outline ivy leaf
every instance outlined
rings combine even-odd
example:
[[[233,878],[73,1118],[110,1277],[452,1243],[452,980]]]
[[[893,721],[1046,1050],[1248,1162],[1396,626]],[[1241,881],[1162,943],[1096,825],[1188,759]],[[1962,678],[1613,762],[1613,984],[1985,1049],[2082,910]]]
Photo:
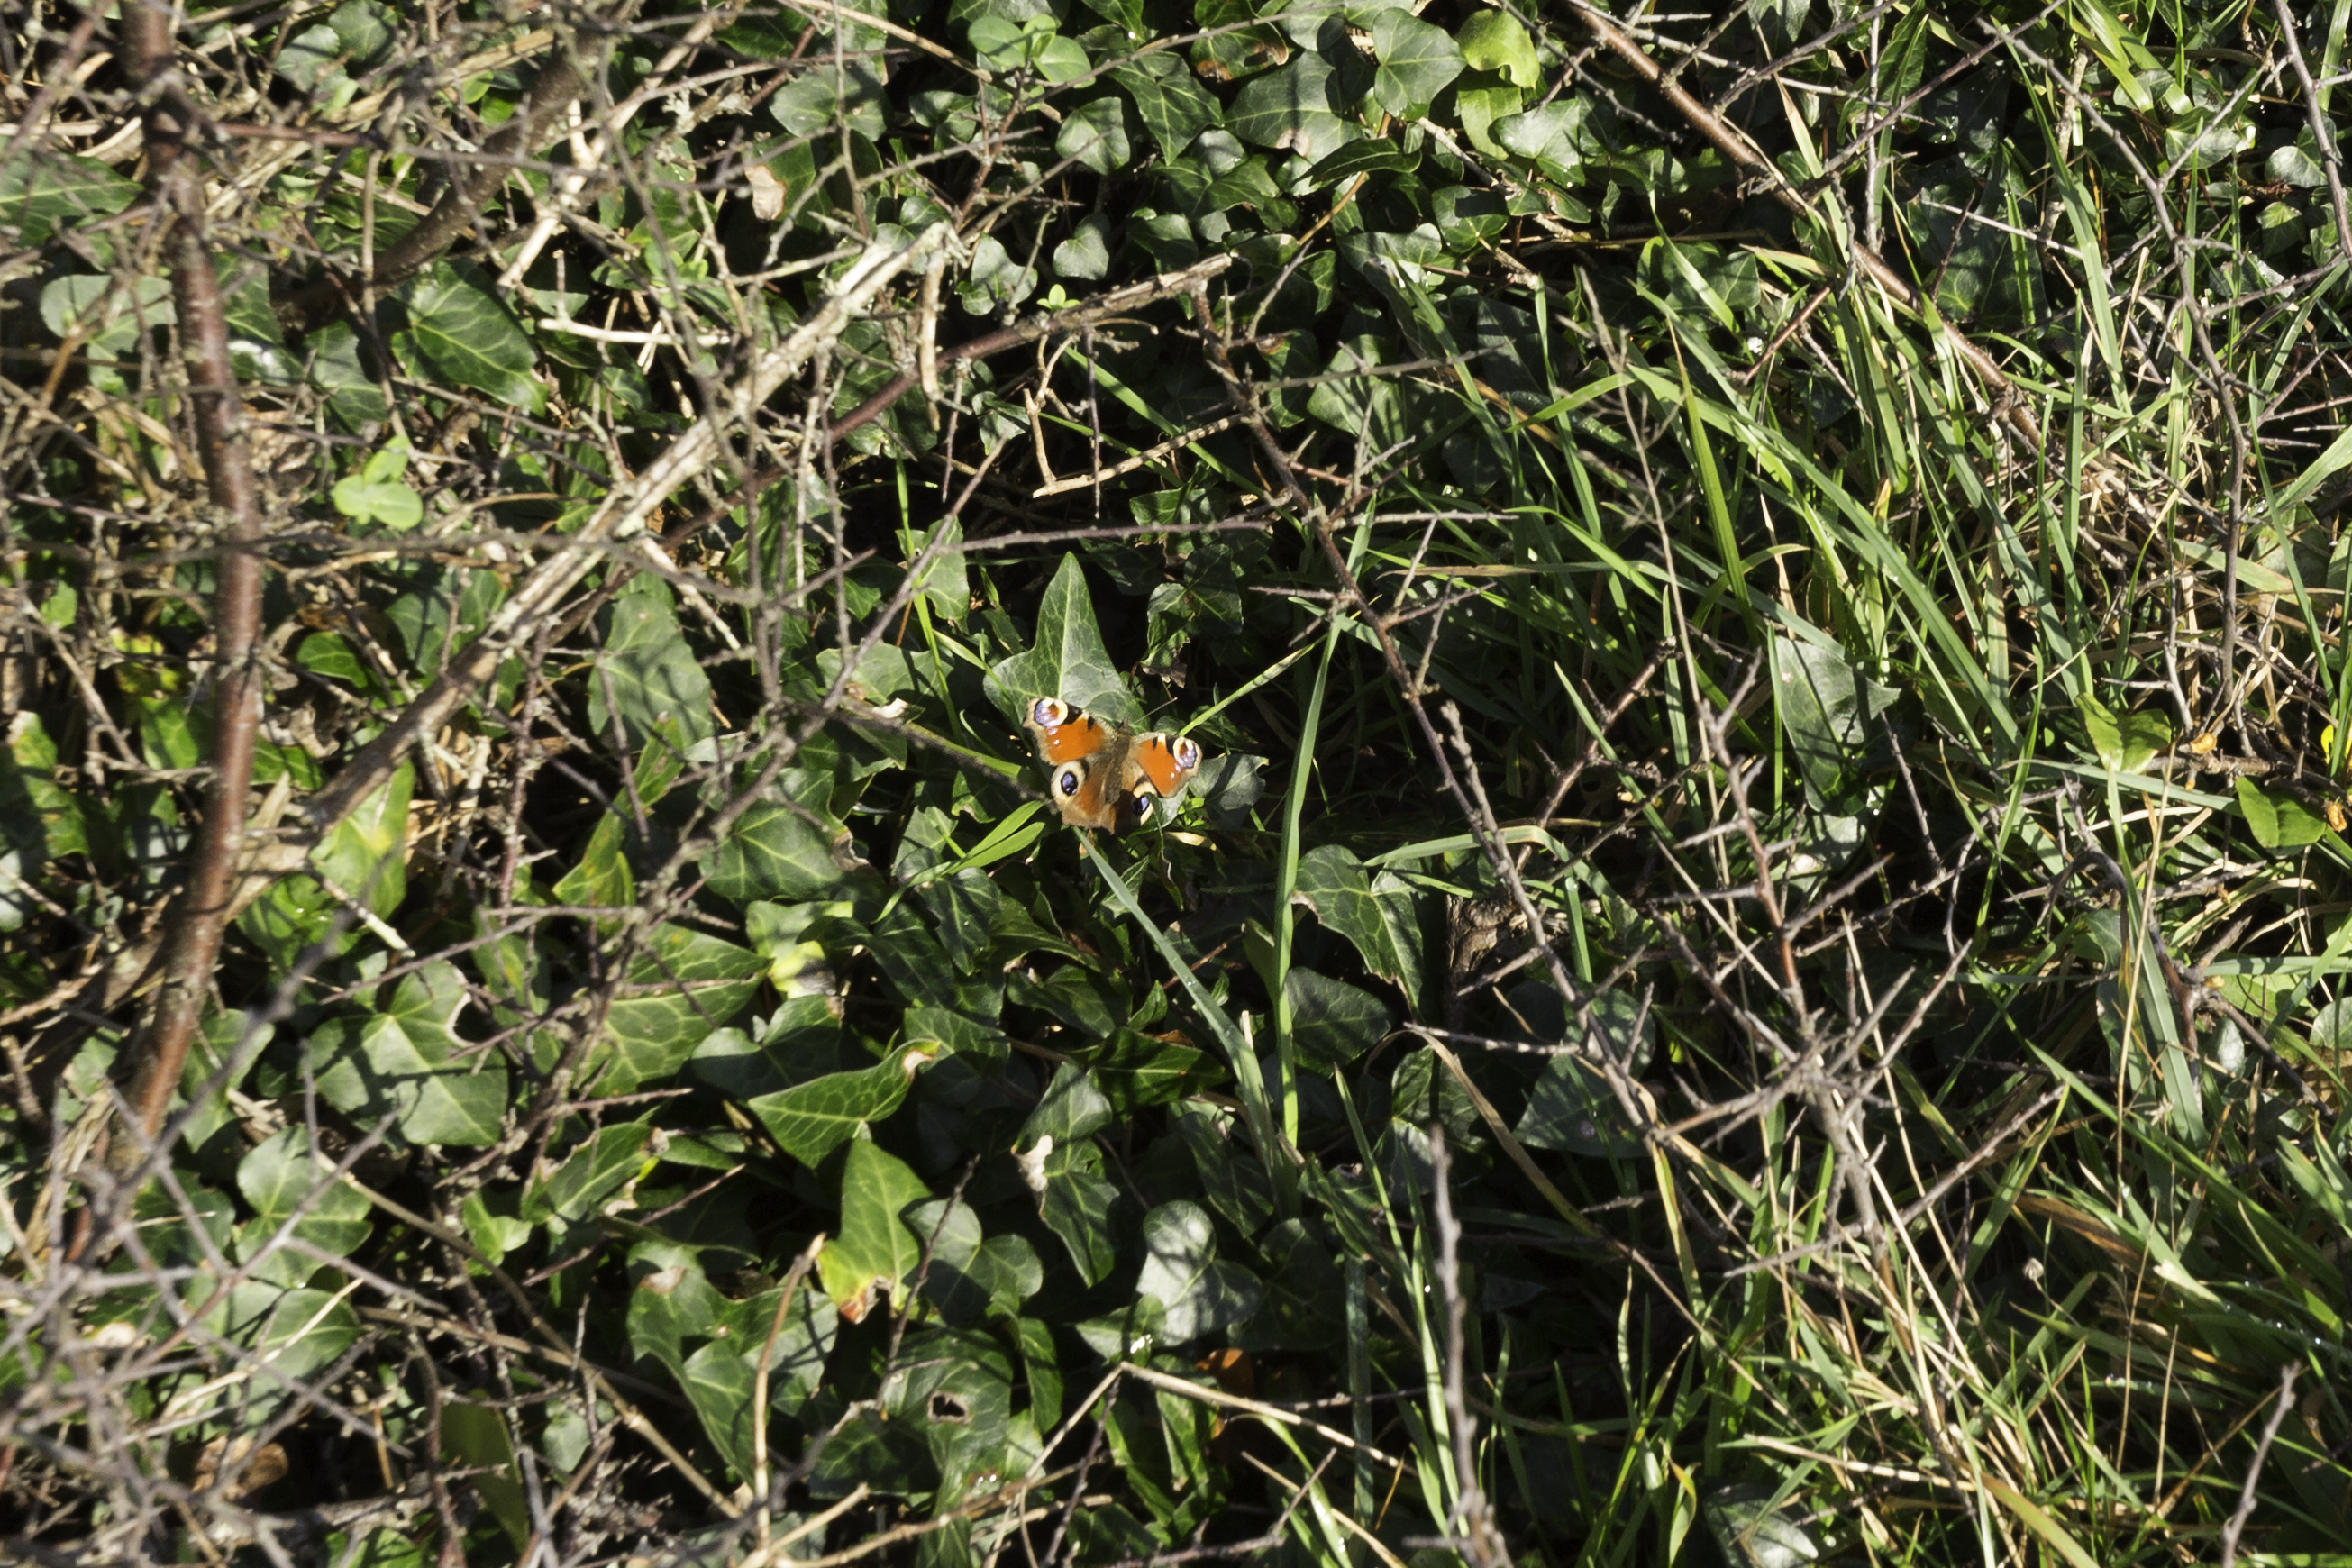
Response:
[[[1423,119],[1435,99],[1465,68],[1465,52],[1444,30],[1417,18],[1408,9],[1394,8],[1379,11],[1370,26],[1377,67],[1372,96],[1387,112],[1401,119]]]
[[[872,1310],[877,1295],[895,1295],[920,1258],[922,1240],[901,1217],[910,1206],[931,1197],[929,1189],[909,1167],[863,1138],[851,1143],[843,1171],[840,1230],[822,1250],[817,1265],[824,1286],[843,1318],[855,1324]]]
[[[1496,72],[1519,88],[1533,89],[1540,83],[1540,64],[1535,47],[1524,26],[1509,13],[1496,9],[1480,9],[1465,21],[1455,37],[1462,58],[1469,68]]]
[[[1040,1214],[1046,1226],[1061,1240],[1081,1279],[1089,1287],[1101,1283],[1118,1266],[1123,1237],[1134,1224],[1120,1190],[1099,1175],[1101,1151],[1090,1142],[1072,1147],[1056,1146],[1045,1162],[1046,1188],[1040,1197]]]
[[[341,1111],[364,1125],[393,1114],[402,1139],[415,1145],[479,1146],[494,1142],[499,1135],[508,1090],[506,1070],[491,1052],[478,1052],[472,1060],[453,1062],[445,1037],[425,1029],[413,1036],[398,1017],[378,1014],[331,1021],[310,1039],[320,1092]]]
[[[1314,162],[1364,136],[1362,127],[1335,111],[1331,68],[1317,53],[1299,53],[1288,65],[1252,79],[1238,92],[1226,123],[1235,134],[1255,144],[1294,151]]]
[[[1772,642],[1772,665],[1780,716],[1806,782],[1821,796],[1832,796],[1839,792],[1849,766],[1859,760],[1874,738],[1878,717],[1897,695],[1862,678],[1837,647],[1784,637]]]
[[[1326,928],[1349,940],[1370,972],[1399,984],[1414,1014],[1420,1011],[1423,975],[1422,931],[1412,889],[1401,879],[1383,872],[1376,885],[1352,852],[1342,845],[1326,845],[1312,850],[1299,861],[1294,899],[1314,911]]]
[[[30,247],[44,245],[60,227],[79,227],[84,220],[120,212],[140,195],[140,185],[94,159],[64,153],[43,138],[18,137],[26,146],[11,145],[8,158],[0,166],[0,226],[18,230],[20,245]]]
[[[631,585],[646,587],[618,595],[608,611],[603,655],[589,685],[591,723],[602,733],[617,716],[633,747],[657,734],[679,752],[714,733],[709,681],[680,630],[665,585],[656,580],[641,578]]]
[[[999,662],[985,680],[989,695],[1004,712],[1019,717],[1034,697],[1054,696],[1107,722],[1130,725],[1142,721],[1142,713],[1118,674],[1097,628],[1083,568],[1075,553],[1066,553],[1042,600],[1031,650]]]
[[[1082,1054],[1093,1084],[1116,1113],[1129,1113],[1146,1107],[1175,1101],[1213,1086],[1227,1076],[1222,1064],[1212,1056],[1188,1046],[1155,1037],[1121,1026],[1097,1046]]]
[[[624,1093],[676,1071],[712,1031],[732,1021],[751,999],[765,963],[755,952],[698,931],[674,924],[657,928],[628,968],[623,994],[609,1005],[605,1020],[612,1055],[597,1086],[600,1094]]]
[[[1085,167],[1103,174],[1126,166],[1132,155],[1123,101],[1116,96],[1107,96],[1076,107],[1066,118],[1054,145],[1057,159],[1073,159]]]
[[[371,1205],[364,1196],[333,1175],[333,1165],[312,1151],[307,1129],[289,1126],[251,1150],[237,1165],[236,1181],[256,1215],[239,1233],[257,1247],[273,1243],[285,1222],[301,1213],[290,1235],[320,1250],[338,1257],[354,1253],[371,1235]],[[320,1266],[314,1256],[273,1246],[252,1277],[291,1287],[304,1284]],[[256,1263],[256,1256],[241,1246],[242,1262]]]
[[[1320,190],[1363,174],[1410,174],[1418,164],[1420,158],[1386,142],[1369,139],[1345,145],[1316,163],[1307,174],[1307,184]]]
[[[396,909],[405,896],[404,847],[413,766],[404,763],[389,780],[326,835],[310,857],[310,864],[341,890],[381,916]]]
[[[1242,1265],[1213,1260],[1213,1228],[1209,1215],[1196,1204],[1181,1201],[1159,1205],[1144,1217],[1145,1262],[1136,1282],[1136,1294],[1156,1298],[1163,1307],[1165,1342],[1184,1343],[1211,1331],[1244,1323],[1255,1314],[1264,1294],[1259,1281]]]
[[[1292,1039],[1301,1059],[1319,1068],[1331,1068],[1354,1060],[1388,1034],[1395,1021],[1388,1003],[1362,988],[1301,966],[1293,966],[1286,977],[1285,990],[1292,1010]]]
[[[535,1173],[520,1201],[520,1217],[535,1225],[554,1217],[575,1223],[589,1218],[607,1198],[638,1175],[647,1165],[647,1148],[653,1135],[650,1122],[640,1121],[599,1129],[572,1149],[553,1170]]]
[[[530,341],[499,300],[478,281],[478,272],[445,262],[434,266],[396,291],[407,316],[407,330],[396,335],[400,342],[418,351],[422,363],[412,360],[411,369],[421,377],[482,392],[514,407],[536,410],[541,400],[541,390],[530,374],[536,358]]]
[[[1067,1148],[1113,1122],[1114,1108],[1096,1085],[1087,1068],[1066,1061],[1057,1066],[1045,1091],[1020,1130],[1016,1142],[1021,1146],[1034,1146],[1043,1138],[1050,1138],[1057,1144]]]
[[[903,1101],[915,1073],[931,1058],[928,1051],[913,1048],[868,1068],[830,1074],[746,1102],[786,1154],[813,1168],[866,1123],[887,1117]]]
[[[1187,72],[1176,51],[1160,51],[1110,66],[1106,74],[1129,94],[1144,129],[1158,142],[1164,157],[1174,159],[1202,132],[1223,123],[1220,104]]]

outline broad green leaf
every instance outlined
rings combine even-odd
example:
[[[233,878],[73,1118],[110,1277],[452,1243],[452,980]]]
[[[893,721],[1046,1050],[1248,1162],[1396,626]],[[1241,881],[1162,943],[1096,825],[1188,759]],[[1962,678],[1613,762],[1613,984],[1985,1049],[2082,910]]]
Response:
[[[1533,43],[1524,26],[1508,12],[1497,9],[1479,9],[1464,23],[1455,37],[1464,62],[1469,68],[1498,72],[1518,88],[1532,89],[1541,84],[1540,63]]]
[[[1076,160],[1079,164],[1098,174],[1108,174],[1126,166],[1132,155],[1122,100],[1116,96],[1107,96],[1076,107],[1067,114],[1054,143],[1056,159]]]
[[[503,1412],[492,1405],[446,1394],[440,1411],[441,1458],[476,1469],[468,1483],[519,1551],[531,1539],[531,1511],[524,1489],[516,1477],[514,1444]]]
[[[1265,1266],[1262,1275],[1265,1294],[1263,1309],[1234,1336],[1237,1342],[1255,1351],[1281,1349],[1311,1350],[1331,1344],[1342,1328],[1346,1280],[1305,1219],[1290,1219],[1275,1226],[1257,1242]]]
[[[0,162],[0,226],[17,229],[19,244],[27,247],[44,245],[60,226],[78,226],[82,220],[120,212],[141,195],[141,185],[98,161],[64,153],[44,137],[13,138],[28,145],[10,145],[7,157]]]
[[[1342,846],[1327,844],[1311,851],[1300,859],[1294,898],[1314,911],[1327,928],[1349,940],[1370,972],[1399,984],[1413,1012],[1420,1012],[1423,980],[1423,944],[1419,918],[1411,887],[1385,871],[1375,884],[1352,852]]]
[[[448,996],[417,975],[403,982],[392,1011],[334,1019],[313,1035],[311,1044],[320,1092],[346,1115],[366,1126],[388,1113],[395,1117],[400,1136],[413,1145],[478,1145],[495,1142],[502,1129],[508,1089],[507,1069],[494,1050],[475,1047],[466,1059],[454,1059],[458,1043],[446,1030],[454,1007],[443,1011]]]
[[[1159,51],[1111,66],[1106,74],[1130,95],[1144,130],[1158,142],[1163,157],[1175,158],[1203,131],[1223,123],[1220,104],[1189,73],[1177,51]]]
[[[1323,189],[1361,174],[1408,174],[1419,165],[1419,156],[1384,141],[1366,140],[1347,144],[1316,163],[1309,171],[1306,182],[1315,189]]]
[[[1307,52],[1296,56],[1288,65],[1249,79],[1240,89],[1225,123],[1241,138],[1259,145],[1290,150],[1316,162],[1364,135],[1361,126],[1338,111],[1331,68],[1318,54]]]
[[[1106,215],[1091,214],[1079,220],[1069,237],[1055,247],[1051,262],[1057,277],[1076,281],[1096,281],[1106,278],[1109,269],[1109,220]]]
[[[909,1207],[930,1197],[929,1189],[911,1169],[866,1139],[852,1142],[842,1173],[840,1229],[819,1255],[819,1272],[825,1289],[842,1316],[852,1323],[860,1322],[874,1308],[877,1295],[894,1297],[919,1260],[922,1241],[902,1217]]]
[[[878,141],[887,130],[885,85],[876,68],[879,57],[835,60],[831,47],[815,45],[797,74],[769,99],[769,113],[793,137],[825,135],[841,123],[870,141]],[[873,36],[874,47],[884,41],[879,35]],[[845,48],[855,49],[858,46],[844,40]]]
[[[388,416],[389,407],[379,381],[363,362],[361,339],[351,323],[337,321],[309,335],[306,373],[311,384],[327,393],[328,407],[347,428],[357,431],[380,424]]]
[[[2169,721],[2161,713],[2151,710],[2119,715],[2088,696],[2083,700],[2083,720],[2096,755],[2105,766],[2118,773],[2138,773],[2154,756],[2167,749],[2172,742],[2172,729]]]
[[[1859,762],[1879,732],[1880,716],[1897,695],[1862,678],[1838,648],[1783,636],[1772,641],[1772,666],[1780,719],[1807,784],[1823,797],[1840,793],[1849,768]]]
[[[88,849],[89,844],[80,804],[56,781],[58,752],[39,716],[27,709],[7,720],[7,752],[0,761],[0,840],[23,852],[29,864]]]
[[[1110,723],[1140,723],[1143,715],[1118,674],[1098,632],[1084,572],[1076,554],[1066,554],[1041,602],[1031,650],[999,662],[987,677],[990,695],[1003,710],[1019,718],[1035,697],[1054,696]]]
[[[588,684],[591,721],[601,733],[618,717],[633,751],[656,735],[679,752],[713,734],[710,683],[677,624],[665,585],[655,579],[640,578],[646,589],[618,595],[609,609],[602,658]]]
[[[1172,1102],[1213,1086],[1228,1075],[1213,1056],[1185,1045],[1160,1039],[1123,1026],[1081,1055],[1092,1084],[1116,1112],[1125,1114],[1152,1105]]]
[[[345,1300],[320,1289],[297,1289],[270,1294],[276,1298],[259,1333],[253,1339],[252,1383],[258,1408],[246,1411],[247,1419],[263,1418],[258,1412],[274,1409],[294,1399],[287,1381],[300,1383],[334,1363],[362,1334],[358,1315]]]
[[[404,531],[416,526],[423,519],[422,500],[401,478],[409,454],[405,441],[395,441],[370,458],[360,472],[339,480],[331,495],[337,510],[359,522],[375,521],[394,531]]]
[[[1010,1319],[1043,1282],[1043,1269],[1029,1241],[1013,1234],[984,1239],[980,1220],[968,1205],[934,1200],[908,1210],[908,1223],[919,1235],[936,1238],[922,1291],[950,1324],[975,1321],[994,1310]]]
[[[1213,1229],[1208,1213],[1196,1205],[1181,1201],[1159,1205],[1144,1217],[1145,1262],[1136,1282],[1137,1294],[1157,1298],[1165,1312],[1165,1343],[1177,1344],[1247,1321],[1256,1311],[1264,1293],[1258,1280],[1242,1265],[1214,1260]]]
[[[971,973],[992,950],[993,920],[1003,901],[998,884],[985,870],[972,868],[924,883],[918,891],[924,906],[938,923],[938,935],[959,973]]]
[[[385,784],[330,830],[311,854],[310,863],[341,893],[357,900],[377,915],[388,914],[398,908],[406,894],[404,851],[413,765],[404,762]]]
[[[933,616],[948,623],[961,623],[971,612],[971,590],[961,516],[950,516],[934,526],[924,537],[923,547],[934,552],[921,570],[917,587]]]
[[[1632,1126],[1599,1067],[1580,1057],[1563,1055],[1551,1057],[1515,1131],[1523,1143],[1586,1155],[1626,1156],[1640,1153],[1644,1144],[1640,1131]]]
[[[749,1479],[754,1468],[754,1402],[759,1370],[765,1354],[769,1408],[790,1415],[797,1414],[818,1386],[838,1322],[835,1306],[820,1290],[801,1287],[780,1324],[776,1316],[782,1290],[769,1289],[730,1307],[724,1337],[713,1338],[686,1358],[677,1376],[710,1439],[740,1479]]]
[[[818,898],[838,887],[845,874],[829,839],[809,817],[825,818],[804,806],[799,809],[781,802],[762,802],[747,808],[718,847],[703,862],[711,891],[740,904],[765,899],[796,902]]]
[[[1698,1510],[1725,1563],[1736,1568],[1796,1568],[1820,1560],[1821,1549],[1798,1521],[1773,1506],[1777,1489],[1756,1482],[1714,1487],[1702,1498]]]
[[[1441,28],[1423,21],[1402,7],[1380,10],[1370,28],[1378,66],[1373,85],[1373,98],[1389,114],[1404,119],[1425,118],[1435,98],[1465,69],[1465,51]]]
[[[765,964],[756,952],[682,925],[666,925],[654,931],[628,968],[622,992],[610,1005],[604,1021],[612,1053],[598,1080],[599,1093],[623,1093],[672,1074],[712,1030],[731,1022],[751,999]]]
[[[2264,848],[2273,851],[2304,847],[2319,841],[2330,832],[2327,821],[2288,793],[2264,791],[2251,779],[2241,775],[2235,785],[2240,807],[2256,841]]]
[[[1101,1283],[1117,1268],[1121,1248],[1122,1195],[1118,1188],[1097,1175],[1101,1155],[1091,1142],[1073,1151],[1056,1147],[1046,1165],[1046,1190],[1040,1197],[1040,1211],[1046,1226],[1062,1241],[1081,1279],[1089,1287]],[[1123,1226],[1132,1227],[1132,1217],[1126,1217]]]
[[[291,1126],[269,1137],[246,1155],[237,1168],[237,1187],[254,1209],[258,1236],[268,1237],[308,1205],[293,1234],[320,1250],[346,1257],[365,1242],[371,1231],[371,1205],[363,1195],[334,1175],[332,1164],[310,1150],[308,1131]],[[280,1282],[299,1285],[320,1266],[313,1257],[289,1254],[298,1277]]]
[[[1292,1039],[1302,1061],[1327,1070],[1354,1060],[1387,1035],[1396,1020],[1389,1004],[1362,988],[1298,965],[1288,971],[1285,987],[1292,1013]]]
[[[541,397],[531,373],[536,357],[530,342],[502,303],[478,281],[478,274],[448,263],[437,264],[396,291],[408,315],[408,330],[398,336],[419,350],[424,363],[411,366],[421,377],[482,392],[516,408],[537,408]]]
[[[914,1074],[929,1062],[930,1053],[919,1048],[906,1050],[867,1069],[833,1073],[747,1102],[785,1153],[813,1168],[866,1123],[887,1117],[903,1101]]]
[[[653,1130],[647,1121],[600,1128],[569,1152],[553,1169],[534,1173],[521,1200],[521,1216],[534,1225],[551,1217],[575,1222],[592,1217],[613,1194],[639,1177],[648,1165]]]
[[[1016,1144],[1031,1148],[1042,1138],[1050,1137],[1057,1144],[1067,1148],[1113,1122],[1114,1108],[1095,1084],[1087,1068],[1076,1063],[1059,1063],[1047,1088],[1017,1135]]]

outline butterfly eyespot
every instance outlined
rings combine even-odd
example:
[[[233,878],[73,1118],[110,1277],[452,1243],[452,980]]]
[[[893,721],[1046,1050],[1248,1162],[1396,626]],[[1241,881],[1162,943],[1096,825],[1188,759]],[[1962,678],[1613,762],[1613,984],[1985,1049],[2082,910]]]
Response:
[[[1040,726],[1050,729],[1058,726],[1068,721],[1070,711],[1066,704],[1053,698],[1040,698],[1032,706],[1032,720]]]
[[[1189,737],[1177,739],[1172,747],[1172,754],[1179,767],[1187,770],[1197,768],[1202,759],[1202,752],[1199,744]]]
[[[1066,768],[1055,776],[1055,786],[1060,793],[1066,795],[1075,796],[1079,791],[1082,780],[1080,773],[1075,768]]]

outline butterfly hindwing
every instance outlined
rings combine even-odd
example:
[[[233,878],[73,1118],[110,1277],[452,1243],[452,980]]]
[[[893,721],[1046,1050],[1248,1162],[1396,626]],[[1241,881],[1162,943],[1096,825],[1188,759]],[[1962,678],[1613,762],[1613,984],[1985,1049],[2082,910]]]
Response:
[[[1159,731],[1139,736],[1105,725],[1055,698],[1035,700],[1024,721],[1049,770],[1049,791],[1066,823],[1118,832],[1145,824],[1155,814],[1155,801],[1175,795],[1200,767],[1201,750],[1192,740]]]

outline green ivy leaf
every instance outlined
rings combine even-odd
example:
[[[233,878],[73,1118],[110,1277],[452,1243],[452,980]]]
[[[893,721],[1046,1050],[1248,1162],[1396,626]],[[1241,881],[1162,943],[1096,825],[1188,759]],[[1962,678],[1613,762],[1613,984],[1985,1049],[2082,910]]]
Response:
[[[1107,96],[1078,106],[1067,114],[1055,142],[1055,153],[1057,159],[1075,160],[1082,166],[1104,174],[1124,167],[1133,156],[1122,100],[1115,96]]]
[[[534,1226],[553,1217],[574,1223],[592,1217],[608,1197],[646,1171],[653,1131],[650,1122],[640,1121],[598,1129],[568,1152],[555,1168],[534,1173],[520,1202],[520,1216]]]
[[[1164,157],[1174,159],[1204,131],[1223,123],[1221,105],[1187,72],[1181,56],[1173,51],[1160,51],[1110,66],[1106,74],[1129,94],[1144,129],[1158,142]]]
[[[1497,9],[1480,9],[1465,22],[1455,38],[1464,62],[1470,68],[1497,72],[1519,88],[1533,89],[1540,84],[1540,62],[1533,43],[1524,26],[1510,13]]]
[[[1381,10],[1371,22],[1370,29],[1377,65],[1372,95],[1383,110],[1401,119],[1424,119],[1435,99],[1465,68],[1465,51],[1441,28],[1423,21],[1402,7]]]
[[[1288,149],[1316,162],[1364,135],[1362,127],[1336,110],[1331,68],[1315,53],[1301,53],[1284,67],[1252,79],[1241,88],[1225,123],[1241,138],[1262,146]]]
[[[1143,714],[1117,672],[1099,634],[1082,565],[1074,552],[1066,555],[1042,598],[1031,650],[999,662],[985,681],[990,698],[1017,721],[1034,697],[1054,696],[1107,722],[1133,725],[1141,721]]]
[[[279,1228],[299,1213],[290,1235],[333,1256],[348,1256],[364,1244],[371,1233],[371,1205],[362,1194],[334,1176],[332,1163],[312,1151],[307,1129],[289,1126],[249,1151],[237,1166],[236,1184],[256,1215],[239,1233],[257,1249],[277,1242]],[[320,1266],[315,1256],[273,1247],[253,1277],[294,1287],[305,1283]],[[240,1246],[241,1261],[255,1262],[255,1253]]]
[[[1423,983],[1423,941],[1414,895],[1410,886],[1385,871],[1375,884],[1350,849],[1329,844],[1314,849],[1300,859],[1293,899],[1313,910],[1327,928],[1346,938],[1356,949],[1369,972],[1400,984],[1413,1013],[1420,1012]]]
[[[359,522],[375,521],[394,531],[405,531],[417,526],[423,516],[422,498],[400,479],[409,453],[406,441],[397,439],[370,458],[360,473],[340,479],[331,495],[337,510]]]
[[[311,854],[310,863],[339,889],[380,916],[396,910],[406,895],[404,851],[413,766],[404,763],[389,780],[331,830]]]
[[[17,138],[27,145],[9,147],[9,156],[0,165],[0,226],[18,230],[18,243],[27,247],[44,245],[61,227],[78,227],[86,220],[120,212],[141,195],[141,185],[96,160],[63,153],[44,138]]]
[[[1164,1343],[1182,1344],[1210,1332],[1244,1323],[1255,1313],[1264,1295],[1260,1282],[1242,1265],[1214,1260],[1213,1228],[1209,1215],[1196,1204],[1181,1201],[1160,1205],[1147,1215],[1142,1225],[1146,1258],[1135,1286],[1137,1295],[1156,1297],[1164,1310]]]
[[[867,1123],[888,1116],[904,1100],[915,1073],[930,1059],[928,1051],[908,1050],[869,1068],[833,1073],[746,1102],[786,1154],[813,1168]]]
[[[478,281],[478,272],[445,262],[434,266],[396,291],[409,319],[407,330],[395,337],[418,351],[409,368],[421,378],[478,390],[514,407],[535,410],[541,405],[541,391],[530,374],[537,359],[530,340],[501,302]]]
[[[676,924],[658,927],[628,967],[622,992],[607,1008],[605,1023],[611,1053],[597,1081],[599,1094],[621,1094],[674,1073],[713,1030],[731,1022],[751,998],[765,963],[755,952],[701,931]]]
[[[1353,1060],[1387,1035],[1396,1022],[1389,1004],[1362,988],[1298,965],[1286,973],[1285,988],[1292,1011],[1292,1041],[1301,1059],[1320,1068],[1332,1068]]]
[[[341,1110],[365,1125],[392,1113],[401,1137],[412,1144],[478,1146],[495,1142],[501,1131],[508,1090],[507,1071],[495,1051],[465,1046],[450,1030],[456,1015],[466,1004],[466,990],[453,965],[441,960],[401,980],[385,1011],[332,1020],[311,1037],[320,1092]]]
[[[1183,1045],[1160,1039],[1122,1026],[1081,1055],[1094,1086],[1116,1112],[1126,1114],[1146,1107],[1175,1101],[1213,1086],[1227,1075],[1222,1064],[1212,1055]]]
[[[877,1295],[894,1295],[919,1259],[922,1242],[902,1217],[909,1207],[932,1196],[928,1188],[908,1166],[865,1139],[852,1142],[842,1174],[840,1229],[820,1253],[818,1270],[826,1291],[842,1316],[852,1323],[862,1321],[874,1306]]]
[[[603,655],[589,685],[591,722],[602,733],[617,716],[633,748],[657,735],[680,752],[714,733],[709,681],[677,624],[666,584],[642,576],[614,601],[607,614]]]

